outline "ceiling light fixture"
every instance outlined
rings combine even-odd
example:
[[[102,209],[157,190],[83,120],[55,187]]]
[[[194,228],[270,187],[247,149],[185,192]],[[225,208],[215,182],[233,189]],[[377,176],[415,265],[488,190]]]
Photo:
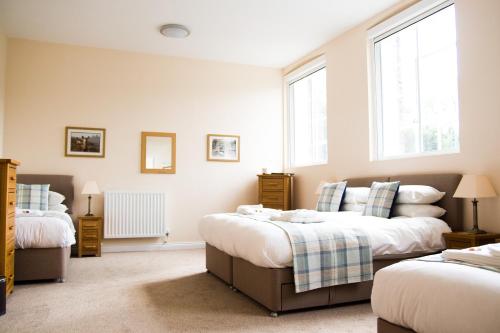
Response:
[[[160,33],[165,36],[171,38],[185,38],[189,36],[190,32],[188,28],[183,25],[177,24],[167,24],[160,27]]]

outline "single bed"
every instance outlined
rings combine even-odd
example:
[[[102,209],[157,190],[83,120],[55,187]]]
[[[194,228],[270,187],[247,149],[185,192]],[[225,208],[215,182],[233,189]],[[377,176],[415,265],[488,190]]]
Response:
[[[276,265],[272,266],[259,264],[258,259],[253,260],[249,257],[245,258],[238,254],[239,243],[245,242],[244,237],[233,243],[233,251],[224,248],[214,240],[206,242],[206,263],[207,271],[218,277],[231,286],[250,297],[270,310],[273,316],[280,312],[313,307],[339,304],[370,299],[372,285],[373,281],[368,281],[322,288],[299,293],[295,292],[293,268],[288,267],[289,256],[285,255],[280,262],[271,252],[267,253],[268,261]],[[348,179],[348,186],[362,186],[369,187],[373,181],[392,181],[399,180],[402,185],[428,185],[447,193],[437,204],[446,210],[447,214],[441,218],[452,230],[462,230],[462,200],[451,198],[461,179],[461,174],[433,174],[431,175],[406,175],[382,177],[372,177]],[[382,251],[373,259],[373,272],[404,259],[416,257],[437,251],[424,246],[417,246],[410,244],[407,251]],[[437,236],[440,240],[443,229],[434,232],[440,232]],[[250,235],[256,231],[248,230]],[[263,245],[257,243],[257,247]],[[397,247],[396,243],[391,246]]]
[[[71,253],[71,246],[66,245],[62,247],[32,248],[16,249],[15,254],[15,281],[49,280],[54,279],[63,283],[67,275],[67,268]],[[50,190],[61,194],[65,196],[64,204],[68,207],[68,214],[72,214],[72,208],[74,196],[73,176],[65,175],[48,175],[26,174],[17,174],[17,182],[21,184],[50,184]]]
[[[461,264],[442,262],[432,262],[417,260],[408,260],[382,269],[375,276],[371,302],[374,313],[379,317],[377,327],[378,333],[429,332],[440,332],[444,333],[469,332],[495,333],[500,331],[500,273],[493,271]]]

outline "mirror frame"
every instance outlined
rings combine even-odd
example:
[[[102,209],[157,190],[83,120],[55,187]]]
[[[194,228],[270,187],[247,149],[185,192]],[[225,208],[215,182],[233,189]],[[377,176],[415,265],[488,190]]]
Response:
[[[176,133],[154,132],[141,132],[141,173],[158,174],[176,174]],[[172,168],[168,169],[146,169],[146,147],[147,137],[152,137],[170,137],[172,141],[171,158],[172,164]]]

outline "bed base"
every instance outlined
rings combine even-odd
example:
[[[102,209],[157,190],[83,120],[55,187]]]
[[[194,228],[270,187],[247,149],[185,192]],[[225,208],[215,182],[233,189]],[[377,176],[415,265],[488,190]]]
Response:
[[[271,311],[271,316],[275,316],[281,312],[308,308],[341,304],[362,301],[370,299],[373,281],[368,281],[322,288],[300,293],[295,293],[293,268],[265,268],[254,265],[244,259],[233,257],[206,243],[206,265],[207,271],[218,277],[232,288],[237,290],[248,296]],[[414,253],[410,255],[396,256],[386,256],[374,259],[373,265],[374,273],[378,270],[407,258],[417,257],[423,255]]]
[[[15,281],[50,280],[56,280],[59,282],[64,282],[67,275],[67,269],[71,252],[71,247],[65,247],[63,248],[41,248],[19,249],[15,249],[15,274],[14,272]]]
[[[412,330],[389,322],[381,318],[377,318],[377,333],[414,333],[416,332]]]

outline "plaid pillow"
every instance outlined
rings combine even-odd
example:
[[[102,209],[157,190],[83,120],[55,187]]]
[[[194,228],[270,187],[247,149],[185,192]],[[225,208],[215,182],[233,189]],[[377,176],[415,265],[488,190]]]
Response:
[[[36,184],[31,185],[21,184],[17,184],[16,189],[16,205],[18,208],[25,209],[48,210],[49,184]]]
[[[364,210],[363,215],[368,216],[373,216],[385,218],[390,218],[391,210],[397,194],[399,188],[400,182],[396,181],[397,182],[373,182],[371,186],[367,204],[366,205]]]
[[[323,186],[321,193],[318,200],[316,210],[326,212],[338,212],[343,199],[347,183],[348,182],[339,182],[337,183],[328,183]]]

